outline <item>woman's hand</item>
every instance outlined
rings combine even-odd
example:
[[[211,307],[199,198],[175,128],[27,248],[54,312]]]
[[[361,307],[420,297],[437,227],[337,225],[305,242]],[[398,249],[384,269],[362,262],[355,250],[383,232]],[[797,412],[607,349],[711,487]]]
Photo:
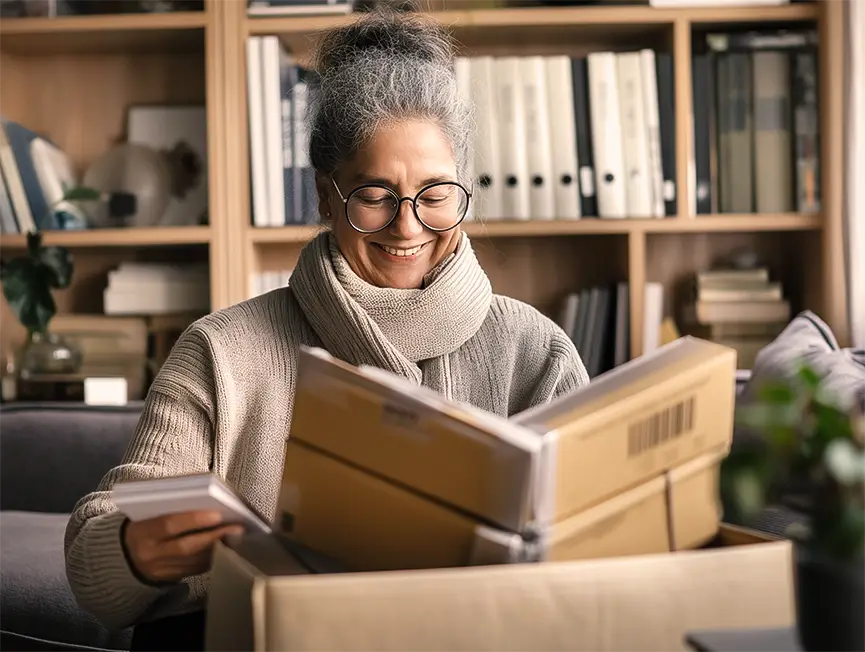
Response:
[[[213,545],[224,536],[243,533],[245,527],[235,524],[222,525],[222,517],[218,512],[196,511],[162,516],[140,521],[129,521],[124,530],[123,542],[130,561],[137,573],[146,580],[154,583],[179,581],[187,577],[203,573],[210,568]]]

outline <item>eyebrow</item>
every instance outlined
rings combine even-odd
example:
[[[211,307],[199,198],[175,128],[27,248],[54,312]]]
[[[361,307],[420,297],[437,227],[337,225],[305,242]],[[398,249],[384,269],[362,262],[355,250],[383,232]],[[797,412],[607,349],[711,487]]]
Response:
[[[377,184],[386,186],[392,188],[397,185],[391,180],[386,178],[367,175],[363,173],[359,173],[352,177],[353,181],[363,184]],[[424,179],[417,188],[422,188],[434,183],[447,181],[454,182],[455,180],[451,175],[437,175]]]

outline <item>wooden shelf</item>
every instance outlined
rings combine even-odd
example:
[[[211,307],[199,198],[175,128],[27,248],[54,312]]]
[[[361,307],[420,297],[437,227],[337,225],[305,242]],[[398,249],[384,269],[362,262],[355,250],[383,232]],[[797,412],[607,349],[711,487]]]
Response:
[[[791,22],[815,20],[819,14],[817,4],[795,4],[786,6],[659,9],[646,6],[557,7],[522,8],[432,12],[428,14],[443,24],[456,29],[524,28],[554,26],[581,26],[649,25],[669,24],[682,20],[698,24],[768,22]],[[305,34],[344,25],[355,19],[355,14],[344,15],[263,17],[246,18],[246,34]]]
[[[649,220],[644,231],[651,233],[750,232],[809,231],[822,229],[822,215],[816,214],[783,213],[781,214],[734,214],[698,215],[691,218]]]
[[[538,221],[497,220],[464,223],[497,290],[552,312],[567,292],[617,279],[630,281],[631,338],[635,355],[642,349],[643,283],[653,280],[665,283],[672,294],[678,280],[741,249],[753,249],[773,266],[800,305],[818,310],[843,338],[844,286],[838,244],[842,227],[843,110],[843,12],[834,0],[782,6],[659,9],[638,5],[472,9],[471,1],[435,0],[449,10],[426,13],[451,29],[463,55],[585,54],[591,51],[648,48],[671,54],[674,60],[676,160],[680,207],[687,207],[694,191],[688,172],[693,145],[691,53],[702,32],[719,29],[817,23],[820,30],[820,85],[822,214],[699,215],[660,219],[597,219]],[[206,0],[203,12],[4,19],[0,21],[3,115],[46,133],[68,150],[77,168],[84,169],[123,134],[126,107],[136,104],[202,104],[207,107],[210,226],[47,232],[44,242],[81,251],[73,288],[57,295],[61,312],[99,309],[98,289],[108,271],[125,260],[169,261],[191,257],[211,260],[211,306],[216,310],[247,298],[251,274],[291,269],[303,245],[322,230],[320,225],[252,228],[250,218],[246,38],[251,35],[276,34],[303,63],[315,36],[322,31],[357,20],[358,15],[248,17],[242,0]],[[22,253],[27,241],[23,235],[0,236],[0,251],[5,255]],[[0,352],[7,350],[13,338],[3,336]]]
[[[464,223],[463,228],[471,237],[493,237],[498,238],[647,233],[755,232],[820,230],[821,226],[821,215],[780,214],[776,215],[703,215],[692,218],[638,219],[609,219],[587,218],[576,220],[535,221],[497,220]],[[272,243],[304,243],[321,230],[319,226],[288,226],[275,228],[263,228],[249,227],[246,232],[250,242],[263,244]]]
[[[208,16],[205,11],[164,13],[87,16],[66,16],[55,18],[4,18],[0,23],[0,50],[7,53],[43,55],[58,54],[90,54],[150,52],[155,53],[201,51],[203,47],[204,29],[208,22]]]
[[[675,19],[685,20],[695,25],[702,24],[760,23],[783,22],[800,22],[817,20],[819,16],[819,7],[817,3],[810,4],[793,4],[774,6],[740,6],[720,7],[688,8],[664,10],[674,14]]]
[[[45,231],[43,243],[47,245],[54,245],[72,248],[112,247],[122,247],[135,248],[140,247],[206,244],[210,242],[210,228],[206,226],[193,226],[191,227],[175,227],[99,229],[72,231]],[[26,236],[22,234],[0,236],[0,249],[20,249],[26,247]]]
[[[284,227],[248,227],[246,230],[247,238],[250,243],[304,243],[308,241],[321,231],[321,226],[286,226]]]

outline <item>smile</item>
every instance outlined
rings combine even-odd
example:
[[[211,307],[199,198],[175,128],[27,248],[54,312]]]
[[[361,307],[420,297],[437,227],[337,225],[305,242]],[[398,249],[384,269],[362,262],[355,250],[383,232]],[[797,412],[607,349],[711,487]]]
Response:
[[[403,258],[412,257],[418,254],[429,243],[410,248],[399,248],[377,243],[373,243],[379,248],[388,254],[392,256]]]

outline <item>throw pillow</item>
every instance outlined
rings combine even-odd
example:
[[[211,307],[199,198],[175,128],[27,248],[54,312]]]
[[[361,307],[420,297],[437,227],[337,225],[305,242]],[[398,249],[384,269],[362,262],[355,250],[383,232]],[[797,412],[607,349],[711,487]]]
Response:
[[[842,409],[850,410],[858,396],[865,391],[865,350],[841,347],[832,331],[826,323],[811,311],[804,311],[796,316],[772,343],[763,348],[757,356],[748,382],[740,395],[741,402],[745,403],[753,398],[761,383],[768,379],[783,379],[792,377],[803,362],[823,378],[824,387],[837,399]]]

